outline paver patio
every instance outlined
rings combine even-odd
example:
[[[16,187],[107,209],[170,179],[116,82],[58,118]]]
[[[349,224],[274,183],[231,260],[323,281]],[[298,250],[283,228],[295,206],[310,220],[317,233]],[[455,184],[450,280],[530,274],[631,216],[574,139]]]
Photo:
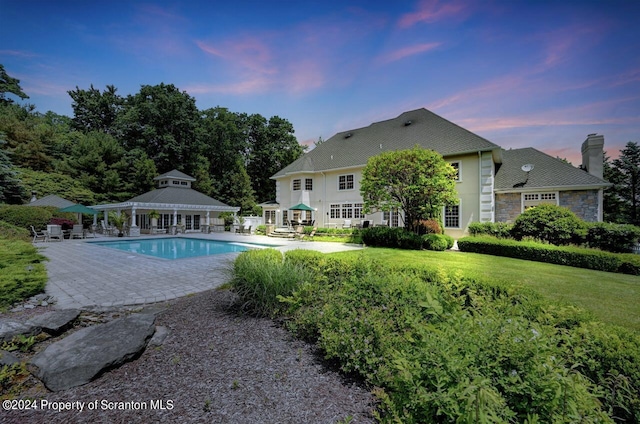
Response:
[[[49,279],[44,291],[57,299],[56,307],[60,309],[101,307],[105,308],[143,304],[165,301],[215,288],[229,280],[226,271],[239,253],[232,253],[177,260],[163,260],[98,246],[91,243],[92,239],[84,240],[77,239],[60,242],[38,243],[42,254],[49,259],[46,264]],[[336,243],[292,241],[253,235],[249,236],[226,233],[214,233],[209,235],[201,234],[186,235],[183,237],[203,238],[207,239],[272,245],[282,251],[299,248],[318,250],[325,253],[338,251],[359,249],[359,246]],[[112,237],[101,240],[117,240]]]

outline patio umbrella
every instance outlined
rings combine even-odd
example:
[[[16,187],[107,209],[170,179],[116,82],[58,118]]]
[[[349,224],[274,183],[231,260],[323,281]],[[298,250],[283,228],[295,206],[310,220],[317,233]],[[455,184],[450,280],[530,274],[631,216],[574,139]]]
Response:
[[[74,205],[59,209],[58,211],[61,212],[70,212],[74,213],[91,214],[95,215],[99,212],[95,210],[85,206],[81,204],[74,204]]]
[[[299,204],[298,204],[289,208],[289,210],[297,210],[310,211],[314,211],[314,209],[302,203],[301,203]]]

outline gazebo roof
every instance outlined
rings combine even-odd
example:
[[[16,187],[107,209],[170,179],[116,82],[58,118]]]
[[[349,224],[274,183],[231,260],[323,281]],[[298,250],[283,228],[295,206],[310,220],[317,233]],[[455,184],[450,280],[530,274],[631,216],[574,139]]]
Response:
[[[66,199],[60,197],[56,195],[48,195],[44,197],[36,200],[27,204],[29,206],[50,206],[55,207],[60,209],[63,208],[75,205],[75,203]]]

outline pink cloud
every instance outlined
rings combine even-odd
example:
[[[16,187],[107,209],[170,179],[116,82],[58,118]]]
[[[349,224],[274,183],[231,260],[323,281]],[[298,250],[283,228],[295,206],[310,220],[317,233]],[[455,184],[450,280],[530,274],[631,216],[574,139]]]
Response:
[[[378,61],[382,63],[389,63],[393,62],[412,56],[420,54],[425,52],[430,51],[440,46],[443,43],[437,42],[431,43],[423,43],[405,47],[383,55],[378,58]]]
[[[407,28],[421,22],[430,23],[453,17],[464,15],[467,13],[467,6],[459,1],[449,1],[441,2],[438,0],[421,0],[416,11],[403,15],[398,22],[398,26],[402,28]]]

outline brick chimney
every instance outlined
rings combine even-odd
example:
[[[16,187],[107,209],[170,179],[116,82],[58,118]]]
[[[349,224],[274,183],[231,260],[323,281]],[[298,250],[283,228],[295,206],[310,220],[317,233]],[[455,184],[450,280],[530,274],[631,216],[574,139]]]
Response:
[[[603,180],[603,174],[604,152],[603,148],[604,144],[604,135],[589,134],[586,140],[583,142],[581,150],[582,154],[582,168],[591,174]]]

